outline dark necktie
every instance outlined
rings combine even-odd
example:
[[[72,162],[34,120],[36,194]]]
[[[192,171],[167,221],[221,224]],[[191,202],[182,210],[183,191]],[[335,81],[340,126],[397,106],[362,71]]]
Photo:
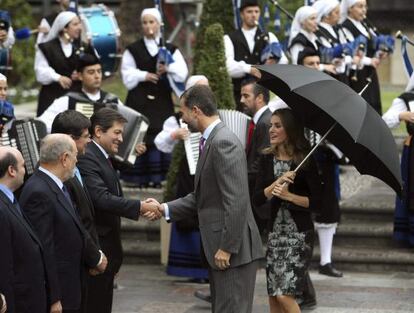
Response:
[[[202,136],[201,136],[199,144],[199,154],[201,155],[204,149],[206,139]]]
[[[63,185],[62,189],[61,189],[65,196],[69,202],[72,207],[72,200],[70,195],[65,185]]]
[[[248,133],[247,141],[246,150],[249,150],[251,143],[255,127],[255,123],[254,123],[253,119],[252,119],[249,124]]]

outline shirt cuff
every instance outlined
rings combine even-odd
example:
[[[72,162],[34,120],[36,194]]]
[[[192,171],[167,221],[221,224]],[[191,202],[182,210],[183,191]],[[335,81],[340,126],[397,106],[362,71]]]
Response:
[[[53,81],[58,82],[61,76],[60,74],[55,73],[54,72],[51,76],[53,80]]]
[[[96,267],[100,266],[103,260],[103,254],[102,250],[99,250],[100,254],[100,258],[98,263],[97,263]]]
[[[251,69],[251,65],[249,64],[244,64],[243,66],[243,70],[246,74],[250,74]]]
[[[165,203],[163,204],[164,208],[164,216],[166,221],[169,222],[170,220],[170,214],[168,205]]]

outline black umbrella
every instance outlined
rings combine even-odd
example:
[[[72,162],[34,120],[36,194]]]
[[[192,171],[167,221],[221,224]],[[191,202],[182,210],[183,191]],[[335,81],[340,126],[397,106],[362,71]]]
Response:
[[[302,66],[294,65],[263,65],[256,67],[263,73],[259,83],[272,91],[288,104],[301,120],[305,126],[321,134],[325,134],[331,129],[326,138],[342,151],[350,160],[360,173],[375,176],[383,181],[401,195],[402,184],[397,147],[391,132],[381,117],[363,98],[346,85],[341,82],[322,72]]]

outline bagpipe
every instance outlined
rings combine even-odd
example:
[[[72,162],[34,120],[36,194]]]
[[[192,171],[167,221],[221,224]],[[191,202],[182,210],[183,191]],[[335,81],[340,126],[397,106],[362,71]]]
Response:
[[[171,64],[175,62],[175,61],[171,53],[166,46],[165,35],[164,19],[162,5],[162,0],[154,0],[154,6],[159,12],[161,17],[160,32],[160,39],[159,48],[157,56],[157,70],[161,64],[167,67]],[[161,76],[161,79],[167,79],[171,88],[175,94],[179,97],[181,96],[185,89],[185,84],[182,82],[178,82],[174,80],[172,76],[167,73]]]
[[[407,44],[407,43],[413,46],[414,46],[414,41],[411,40],[399,30],[395,35],[396,38],[401,40],[401,52],[406,73],[409,78],[412,76],[413,72],[413,67],[408,55]]]

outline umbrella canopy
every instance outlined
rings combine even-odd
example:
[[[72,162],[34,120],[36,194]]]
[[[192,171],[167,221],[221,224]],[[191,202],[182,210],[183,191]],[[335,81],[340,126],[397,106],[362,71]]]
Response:
[[[360,173],[375,176],[383,181],[401,195],[402,184],[398,153],[395,141],[389,129],[381,117],[364,99],[343,83],[322,72],[302,66],[294,65],[262,65],[256,67],[263,73],[259,83],[276,94],[285,101],[301,120],[305,126],[323,135],[336,123],[334,128],[327,138],[347,156]]]

